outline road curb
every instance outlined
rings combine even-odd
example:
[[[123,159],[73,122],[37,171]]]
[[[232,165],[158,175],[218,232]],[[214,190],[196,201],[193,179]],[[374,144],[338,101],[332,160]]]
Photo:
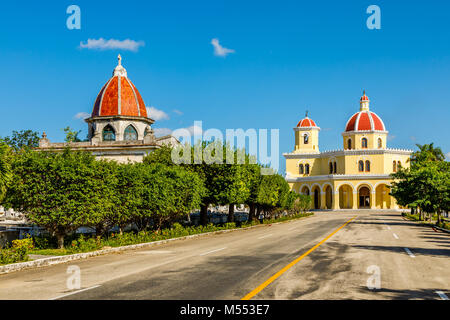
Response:
[[[48,266],[70,262],[71,261],[80,260],[92,257],[114,253],[118,253],[124,251],[133,250],[165,244],[171,242],[190,239],[200,237],[237,231],[246,230],[254,228],[267,227],[278,224],[290,222],[313,216],[314,214],[308,216],[295,219],[268,224],[263,224],[251,226],[243,228],[239,228],[215,231],[168,239],[131,245],[116,247],[89,252],[73,254],[69,255],[52,257],[38,259],[31,261],[17,263],[0,266],[0,275],[28,269]]]

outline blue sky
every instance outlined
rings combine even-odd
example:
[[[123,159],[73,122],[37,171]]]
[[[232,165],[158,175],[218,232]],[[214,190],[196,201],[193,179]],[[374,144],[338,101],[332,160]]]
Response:
[[[203,129],[251,128],[280,129],[280,170],[284,173],[284,160],[281,153],[292,151],[294,140],[293,128],[304,115],[306,109],[320,127],[320,150],[338,149],[342,147],[341,134],[349,117],[359,109],[359,99],[364,88],[371,101],[371,109],[381,117],[390,133],[389,147],[414,149],[415,143],[436,143],[446,153],[450,152],[449,125],[450,25],[450,3],[446,1],[260,1],[137,1],[28,1],[2,3],[0,14],[0,59],[2,73],[0,84],[2,125],[0,129],[0,136],[9,135],[12,130],[30,129],[47,133],[50,140],[55,142],[64,140],[63,127],[70,126],[87,134],[87,124],[74,116],[81,112],[90,113],[96,96],[111,74],[120,52],[129,77],[140,91],[146,104],[166,113],[168,118],[156,122],[154,128],[192,127],[194,120],[203,120]],[[146,43],[136,51],[80,49],[80,42],[98,38],[124,40],[129,39]],[[67,6],[77,4],[81,10],[81,30],[70,30],[66,28]],[[368,30],[366,8],[373,3],[381,8],[381,30]],[[224,57],[216,56],[211,41],[215,37],[223,47],[235,50]]]

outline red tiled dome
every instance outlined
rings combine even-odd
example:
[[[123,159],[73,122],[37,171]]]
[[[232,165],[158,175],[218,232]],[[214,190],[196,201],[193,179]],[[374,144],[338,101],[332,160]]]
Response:
[[[317,127],[317,126],[313,120],[307,117],[299,121],[299,124],[298,122],[297,127]]]
[[[119,64],[114,70],[112,78],[104,85],[97,97],[93,108],[92,117],[105,116],[115,116],[119,115],[126,116],[130,116],[147,117],[147,113],[144,102],[139,92],[131,81],[127,77],[126,71],[121,64],[121,59],[119,54]]]
[[[347,121],[345,132],[351,131],[386,131],[384,124],[380,117],[373,112],[369,111],[361,111],[355,114]]]

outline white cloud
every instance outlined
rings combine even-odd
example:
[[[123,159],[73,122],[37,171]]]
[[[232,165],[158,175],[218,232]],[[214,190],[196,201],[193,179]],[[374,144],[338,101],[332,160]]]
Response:
[[[117,49],[133,51],[138,51],[139,47],[146,45],[143,41],[137,41],[129,39],[121,40],[112,39],[106,40],[103,38],[98,39],[88,39],[86,43],[80,42],[80,48],[82,49],[87,48],[85,49],[104,50],[112,50]]]
[[[217,38],[213,38],[211,41],[212,46],[213,44],[214,50],[214,55],[222,57],[226,57],[229,53],[234,53],[235,51],[236,50],[226,48],[221,46],[219,43],[219,41]]]
[[[173,112],[176,113],[176,114],[181,116],[182,114],[183,116],[183,112],[179,110],[175,109],[174,108]]]
[[[165,120],[169,119],[169,118],[168,114],[163,111],[156,108],[152,106],[148,107],[146,107],[147,111],[147,115],[151,118],[158,121],[161,120]]]
[[[172,133],[172,130],[168,128],[153,128],[154,132],[154,134],[157,138],[158,137],[169,135]]]
[[[83,120],[90,117],[91,115],[88,113],[84,112],[80,112],[78,113],[73,117],[77,119],[81,119]]]

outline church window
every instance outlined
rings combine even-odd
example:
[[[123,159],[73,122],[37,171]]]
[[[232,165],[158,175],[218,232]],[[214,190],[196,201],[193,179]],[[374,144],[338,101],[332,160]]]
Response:
[[[397,172],[397,163],[394,159],[393,164],[393,172]]]
[[[306,134],[304,136],[304,144],[308,144],[309,142],[309,136],[310,135]]]
[[[329,164],[329,173],[332,174],[333,172],[333,164],[331,161]]]
[[[347,149],[351,150],[352,148],[352,140],[350,139],[348,139],[347,144]]]
[[[359,172],[363,172],[364,170],[364,163],[361,159],[359,162],[358,168],[359,166],[358,170],[359,168]]]
[[[305,173],[308,174],[310,173],[310,168],[309,164],[306,164],[305,167]]]
[[[366,160],[365,163],[365,170],[366,172],[370,172],[370,161]]]
[[[378,148],[382,148],[382,139],[380,138],[378,138]]]
[[[135,128],[131,125],[130,125],[125,129],[124,134],[124,140],[127,141],[137,140],[138,138],[137,132]]]
[[[304,174],[304,168],[303,164],[300,164],[299,167],[299,172],[300,174]]]
[[[337,162],[334,162],[333,169],[333,171],[336,175],[337,171]]]
[[[401,167],[401,163],[399,160],[397,163],[397,168],[400,169]]]
[[[103,129],[103,141],[115,141],[116,139],[116,135],[114,130],[112,126],[108,125]]]
[[[367,138],[362,138],[361,142],[362,146],[362,148],[367,148]]]

